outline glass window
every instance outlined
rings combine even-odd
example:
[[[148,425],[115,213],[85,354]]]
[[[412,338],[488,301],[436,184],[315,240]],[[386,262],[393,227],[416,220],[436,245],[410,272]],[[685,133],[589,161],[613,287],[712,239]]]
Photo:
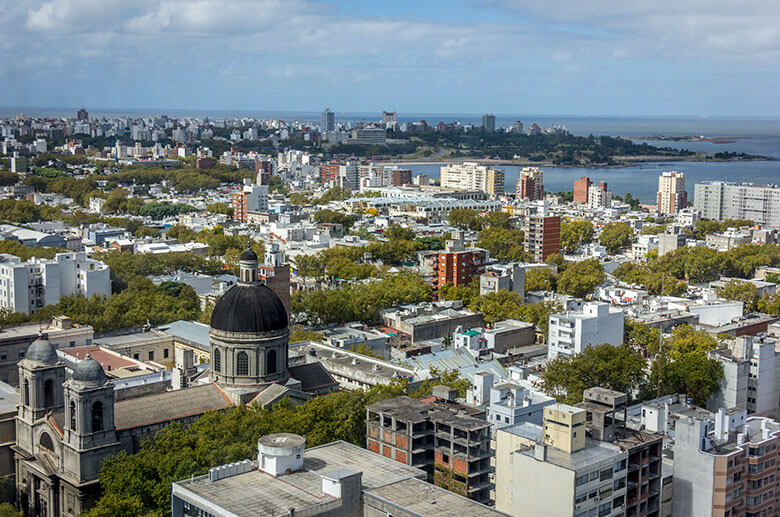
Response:
[[[249,375],[248,370],[249,365],[248,356],[246,352],[239,352],[237,356],[237,367],[236,371],[237,375],[241,376],[245,376]]]

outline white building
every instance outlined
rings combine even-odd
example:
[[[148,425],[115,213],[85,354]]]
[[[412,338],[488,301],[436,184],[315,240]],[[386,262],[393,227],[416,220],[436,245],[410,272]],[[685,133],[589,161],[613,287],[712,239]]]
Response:
[[[504,171],[501,169],[496,169],[478,164],[473,162],[466,162],[462,164],[452,164],[441,167],[440,180],[441,187],[463,190],[478,190],[492,195],[497,194],[502,194],[504,191]]]
[[[696,184],[694,190],[694,206],[700,213],[702,219],[721,221],[728,219],[736,219],[751,220],[762,225],[774,227],[780,227],[780,187],[773,185],[737,184],[716,181]]]
[[[659,178],[659,184],[657,198],[657,211],[662,214],[674,214],[679,210],[687,207],[687,194],[684,173],[676,171],[665,171]]]
[[[62,296],[81,294],[87,297],[95,295],[111,296],[110,268],[102,262],[86,258],[85,253],[59,253],[53,260],[33,258],[26,262],[22,262],[19,257],[7,254],[0,254],[0,308],[7,308],[17,312],[32,314],[42,307],[57,303]]]
[[[615,346],[623,344],[624,322],[624,315],[622,310],[617,308],[611,308],[609,304],[596,302],[597,303],[586,303],[583,307],[582,312],[569,312],[550,314],[549,319],[548,359],[556,359],[559,355],[568,356],[580,353],[588,346],[606,343]]]

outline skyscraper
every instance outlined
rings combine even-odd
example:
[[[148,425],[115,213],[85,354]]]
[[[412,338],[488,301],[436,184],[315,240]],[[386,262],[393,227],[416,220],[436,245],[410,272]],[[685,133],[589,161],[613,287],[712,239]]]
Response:
[[[668,214],[673,215],[679,210],[687,207],[687,193],[685,189],[685,177],[683,173],[675,171],[665,171],[659,178],[659,185],[657,197],[657,211],[662,214]]]
[[[321,131],[325,132],[335,130],[335,118],[333,113],[330,108],[326,108],[321,115]]]
[[[78,111],[77,116],[77,120],[80,121],[87,121],[89,117],[88,112],[84,109],[83,108]]]
[[[495,131],[495,116],[492,114],[482,114],[482,126],[485,130],[490,131]]]
[[[591,180],[588,177],[584,176],[574,182],[573,191],[573,202],[578,203],[588,203],[588,190],[592,184]]]

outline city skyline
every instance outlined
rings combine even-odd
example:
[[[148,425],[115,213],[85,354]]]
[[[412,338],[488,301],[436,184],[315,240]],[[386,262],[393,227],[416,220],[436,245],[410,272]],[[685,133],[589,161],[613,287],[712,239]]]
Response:
[[[359,113],[384,109],[420,113],[566,113],[587,115],[780,116],[780,102],[772,93],[779,80],[780,38],[774,28],[780,15],[780,7],[755,2],[706,4],[695,2],[666,2],[637,6],[604,1],[585,9],[565,0],[544,7],[507,0],[414,4],[408,1],[377,5],[360,2],[291,1],[183,2],[168,0],[138,2],[129,8],[124,2],[81,0],[16,4],[3,0],[4,19],[0,23],[0,33],[6,36],[0,50],[0,76],[6,88],[0,104],[7,106],[79,106],[135,108],[314,111],[340,106]]]

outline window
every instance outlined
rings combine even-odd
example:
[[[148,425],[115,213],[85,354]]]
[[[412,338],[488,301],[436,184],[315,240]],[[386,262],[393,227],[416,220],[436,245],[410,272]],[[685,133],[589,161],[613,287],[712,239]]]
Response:
[[[70,404],[69,408],[70,412],[70,424],[71,430],[76,431],[77,431],[76,409],[76,405],[74,401],[71,401]]]
[[[102,402],[98,401],[92,404],[92,432],[98,432],[103,430],[103,407]]]
[[[75,347],[76,343],[75,341],[70,341],[69,343],[69,347]]]
[[[580,504],[586,501],[587,500],[587,496],[586,494],[582,494],[582,495],[576,497],[575,500],[575,504]]]
[[[627,462],[626,458],[615,463],[614,468],[614,472],[618,472],[626,468]]]
[[[133,357],[135,360],[140,360],[140,356],[139,353],[135,353],[134,352]]]
[[[45,449],[54,452],[54,447],[53,442],[49,434],[45,432],[41,434],[39,442],[40,446]]]
[[[53,380],[49,379],[44,382],[44,407],[50,407],[54,406],[54,389]]]
[[[598,479],[599,477],[599,473],[598,471],[594,471],[589,474],[589,481],[593,481]]]
[[[613,489],[616,491],[621,489],[625,487],[626,486],[626,482],[625,478],[619,478],[614,481],[613,485]]]
[[[271,374],[276,373],[277,369],[277,357],[276,350],[271,349],[266,355],[266,374]]]
[[[601,471],[599,476],[601,481],[604,481],[612,478],[612,468],[608,468]]]
[[[24,383],[24,404],[29,407],[30,401],[30,397],[29,380],[25,378]]]
[[[248,371],[249,369],[249,363],[248,356],[246,352],[239,352],[237,356],[237,363],[236,374],[240,376],[246,376],[250,373]]]
[[[584,473],[584,475],[577,476],[575,480],[575,486],[578,486],[587,483],[588,479],[588,475]]]
[[[747,496],[746,500],[746,504],[750,506],[757,505],[761,503],[761,496],[759,495],[757,496]]]
[[[153,361],[154,359],[154,351],[149,351],[148,354],[148,359],[149,361]]]
[[[169,348],[168,350],[167,348],[163,350],[163,358],[167,358],[166,359],[169,357]]]
[[[25,356],[25,350],[23,349],[19,349],[18,352],[18,357],[20,358],[24,358]]]
[[[221,349],[215,348],[213,352],[213,367],[215,372],[220,373],[221,371],[221,354],[220,350]]]

